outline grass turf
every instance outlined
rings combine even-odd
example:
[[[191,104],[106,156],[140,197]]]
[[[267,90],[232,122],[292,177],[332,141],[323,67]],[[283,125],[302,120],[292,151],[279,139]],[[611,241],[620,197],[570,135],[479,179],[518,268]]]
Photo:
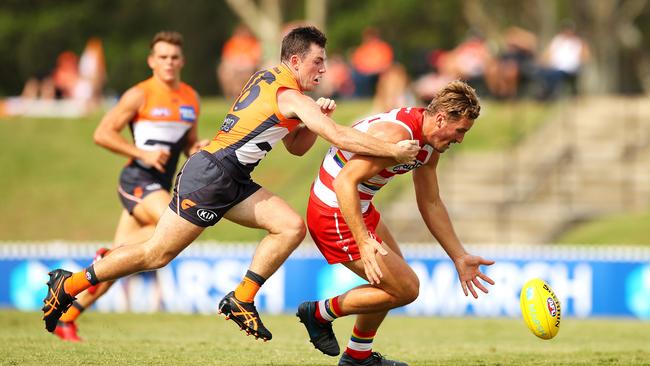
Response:
[[[264,323],[275,333],[272,341],[264,343],[245,336],[234,324],[214,315],[134,314],[101,314],[93,312],[84,315],[78,323],[84,342],[79,344],[62,342],[45,331],[39,313],[28,313],[4,310],[0,314],[0,365],[269,365],[335,365],[339,359],[322,355],[308,342],[306,332],[295,316],[286,315],[274,316],[263,315]],[[419,318],[388,316],[374,343],[374,349],[393,358],[405,361],[412,365],[650,365],[650,350],[646,347],[650,335],[650,323],[633,320],[598,319],[594,320],[563,319],[561,331],[555,339],[548,341],[539,340],[531,334],[520,319],[440,318]],[[343,350],[350,332],[353,318],[349,317],[336,320],[334,328]]]
[[[86,118],[72,119],[24,118],[0,119],[0,171],[7,179],[0,179],[0,189],[3,199],[0,209],[0,240],[50,240],[111,241],[121,209],[116,190],[118,175],[127,159],[94,145],[91,135],[103,115],[97,114]],[[319,138],[313,148],[301,158],[291,156],[280,142],[271,154],[260,163],[252,175],[255,180],[284,199],[301,214],[305,212],[309,190],[329,143]],[[548,106],[528,102],[499,104],[485,102],[484,112],[462,145],[457,146],[451,151],[500,149],[511,144],[521,135],[539,125],[548,111]],[[203,138],[212,138],[218,129],[230,105],[222,99],[203,98],[198,134]],[[241,227],[222,219],[215,227],[205,231],[200,240],[237,241],[257,241],[263,237],[264,232]],[[349,124],[370,112],[371,102],[367,100],[341,101],[333,117],[340,123]],[[412,189],[410,179],[401,179],[386,187],[377,198],[378,206],[404,188]]]

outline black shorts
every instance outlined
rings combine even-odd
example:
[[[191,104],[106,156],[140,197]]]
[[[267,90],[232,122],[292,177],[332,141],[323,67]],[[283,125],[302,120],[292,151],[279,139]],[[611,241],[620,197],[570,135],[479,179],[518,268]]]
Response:
[[[140,202],[148,195],[156,191],[161,190],[169,191],[169,185],[162,181],[156,174],[149,171],[136,165],[127,165],[122,171],[119,178],[118,189],[118,195],[123,206],[132,215],[135,207]]]
[[[172,198],[169,207],[181,217],[198,226],[205,227],[211,226],[217,223],[229,209],[246,199],[262,187],[258,184],[253,182],[249,175],[243,175],[238,167],[233,166],[231,162],[224,160],[219,160],[213,155],[205,151],[200,151],[189,158],[177,176]]]

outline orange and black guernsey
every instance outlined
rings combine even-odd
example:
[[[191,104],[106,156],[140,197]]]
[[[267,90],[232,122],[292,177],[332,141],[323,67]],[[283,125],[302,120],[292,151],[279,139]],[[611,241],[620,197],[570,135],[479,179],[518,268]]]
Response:
[[[129,124],[136,147],[142,150],[149,151],[164,150],[169,152],[170,156],[164,166],[164,174],[139,159],[133,159],[126,165],[135,170],[144,170],[166,190],[170,190],[180,155],[187,144],[187,137],[191,129],[197,122],[200,110],[198,93],[182,81],[176,89],[171,89],[158,79],[154,77],[150,78],[137,84],[135,88],[140,89],[144,95],[144,103],[138,110]],[[137,180],[136,176],[131,177]]]
[[[212,154],[220,161],[227,161],[233,166],[237,167],[244,176],[248,176],[266,154],[272,149],[274,145],[300,124],[300,120],[285,118],[278,109],[277,94],[281,89],[293,89],[302,92],[298,84],[287,67],[281,64],[275,67],[255,73],[249,80],[226,116],[220,130],[208,146],[202,149]]]

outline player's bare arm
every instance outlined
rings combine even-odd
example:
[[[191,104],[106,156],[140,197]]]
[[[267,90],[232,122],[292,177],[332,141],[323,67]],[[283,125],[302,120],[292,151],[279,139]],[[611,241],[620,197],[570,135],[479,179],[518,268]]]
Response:
[[[318,135],[314,133],[302,124],[301,125],[285,136],[282,141],[287,151],[293,155],[300,156],[304,155],[313,145]]]
[[[312,131],[339,148],[359,154],[394,158],[400,162],[408,162],[414,159],[419,149],[417,141],[410,140],[397,143],[388,143],[346,126],[339,125],[333,120],[321,112],[321,108],[309,97],[295,90],[287,89],[278,93],[278,103],[280,111],[285,117],[298,117]]]
[[[357,188],[358,184],[374,176],[387,167],[396,164],[393,159],[357,155],[348,161],[334,181],[333,185],[342,214],[358,245],[366,276],[370,284],[380,283],[382,275],[374,254],[378,252],[383,255],[387,254],[386,250],[374,238],[370,236],[363,220]],[[392,142],[403,140],[409,137],[408,133],[403,127],[390,123],[375,122],[368,132],[368,134],[384,141]]]
[[[283,142],[287,150],[292,154],[298,156],[304,155],[313,145],[318,135],[311,131],[303,123],[300,126],[296,128],[286,136],[283,138]],[[327,98],[320,98],[315,102],[319,105],[321,112],[330,117],[336,108],[336,104],[334,100]]]
[[[165,151],[146,151],[139,149],[132,143],[122,136],[121,132],[125,127],[133,118],[144,102],[144,92],[137,88],[131,88],[123,95],[117,105],[105,115],[96,129],[93,136],[95,143],[112,151],[130,158],[139,159],[161,171],[165,171],[163,167],[169,157],[169,152]]]
[[[440,197],[436,169],[440,154],[434,154],[425,165],[413,171],[413,179],[418,207],[423,219],[429,230],[438,241],[454,263],[457,270],[463,291],[466,297],[470,292],[475,299],[479,296],[473,286],[488,294],[487,288],[477,279],[480,278],[493,286],[494,281],[479,270],[479,265],[492,265],[494,261],[470,254],[466,251],[455,232],[446,208]]]
[[[360,206],[360,202],[357,187],[361,182],[375,175],[384,168],[389,165],[392,159],[385,159],[366,156],[356,156],[346,163],[346,164],[334,181],[333,186],[341,212],[346,223],[350,229],[359,248],[361,259],[363,263],[366,277],[370,284],[379,284],[383,276],[375,257],[375,252],[385,256],[387,252],[377,240],[370,235],[364,222]]]

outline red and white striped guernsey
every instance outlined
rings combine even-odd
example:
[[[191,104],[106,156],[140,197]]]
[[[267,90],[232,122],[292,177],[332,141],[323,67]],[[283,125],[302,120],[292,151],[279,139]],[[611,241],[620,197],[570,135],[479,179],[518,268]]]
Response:
[[[367,132],[372,123],[381,122],[388,122],[400,125],[408,131],[411,139],[418,140],[421,148],[414,163],[406,164],[400,164],[386,168],[376,175],[358,185],[358,189],[362,212],[366,212],[374,195],[397,174],[404,174],[428,162],[434,151],[433,147],[424,144],[422,133],[424,108],[402,108],[392,110],[388,112],[370,116],[356,123],[352,127],[360,131]],[[331,146],[322,163],[319,174],[313,184],[311,194],[316,197],[325,205],[334,208],[339,207],[333,187],[333,182],[343,167],[355,154],[347,151],[341,150],[336,147]]]

